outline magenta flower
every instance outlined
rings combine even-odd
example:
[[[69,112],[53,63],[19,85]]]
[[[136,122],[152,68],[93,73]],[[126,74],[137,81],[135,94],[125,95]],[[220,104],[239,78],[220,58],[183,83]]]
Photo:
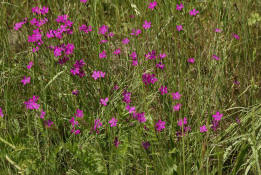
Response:
[[[215,55],[212,55],[212,58],[218,61],[219,60],[221,59],[217,56]]]
[[[40,118],[43,119],[44,119],[44,117],[46,113],[46,111],[45,113],[42,109],[41,112]]]
[[[177,31],[179,31],[183,30],[183,26],[181,25],[177,25],[176,27]]]
[[[122,95],[123,95],[123,101],[127,104],[129,104],[131,101],[131,92],[127,92],[125,89]]]
[[[173,110],[175,111],[179,111],[182,105],[180,104],[175,104],[177,105],[173,106]]]
[[[109,41],[107,40],[102,40],[101,39],[100,44],[107,43]]]
[[[113,117],[109,122],[110,125],[111,123],[110,127],[116,127],[118,119],[117,121],[117,119]]]
[[[95,71],[94,69],[92,76],[95,80],[101,77],[103,77],[104,79],[105,73],[106,72],[99,71]]]
[[[115,55],[119,55],[121,52],[120,48],[116,49],[113,53]]]
[[[107,106],[107,103],[109,100],[107,96],[105,99],[100,99],[100,104],[105,105],[103,106]]]
[[[82,110],[78,109],[77,110],[75,116],[80,118],[84,117],[82,116],[84,115]]]
[[[31,69],[32,65],[33,67],[33,62],[31,60],[27,66],[27,69]]]
[[[223,114],[217,111],[216,114],[215,114],[211,116],[215,119],[213,120],[220,121],[223,116]]]
[[[80,130],[78,129],[74,131],[75,136],[76,135],[80,134]]]
[[[129,39],[128,38],[124,38],[122,41],[123,44],[128,44],[129,43]]]
[[[69,122],[71,123],[71,124],[73,128],[76,128],[74,127],[78,125],[78,120],[77,122],[73,116]]]
[[[105,35],[108,31],[108,26],[104,25],[102,25],[99,29],[99,34]]]
[[[195,9],[192,10],[188,13],[192,16],[195,16],[200,12]]]
[[[158,2],[154,1],[150,3],[148,7],[150,10],[154,10],[154,9],[157,5],[157,3]]]
[[[85,3],[89,0],[80,0],[81,3]]]
[[[114,35],[113,31],[112,33],[111,31],[108,35],[109,37],[113,37]]]
[[[137,120],[141,123],[145,123],[146,122],[145,113],[144,112],[140,113],[133,112],[135,113],[131,114],[133,115],[133,118]]]
[[[233,37],[237,40],[241,39],[240,38],[239,35],[235,34],[233,34]]]
[[[165,123],[167,122],[159,120],[156,124],[155,127],[157,131],[162,131],[165,127]]]
[[[120,143],[117,136],[116,138],[115,136],[114,143],[115,147],[117,148]]]
[[[26,106],[26,108],[31,110],[36,109],[38,110],[40,106],[41,105],[37,104],[37,102],[39,98],[40,97],[34,96],[32,98],[27,101],[24,102],[24,103]]]
[[[127,103],[125,110],[126,109],[131,115],[131,113],[135,113],[136,111],[136,110],[135,106],[130,107]]]
[[[178,126],[182,127],[183,125],[187,125],[187,118],[185,116],[183,119],[179,119],[178,122]]]
[[[24,80],[23,78],[21,81],[23,84],[24,85],[31,83],[30,82],[31,77],[30,76],[28,77],[24,76]]]
[[[14,26],[14,30],[18,31],[27,21],[28,20],[24,20],[24,21],[16,23]]]
[[[147,150],[149,148],[150,144],[148,141],[146,142],[142,142],[142,146],[145,147],[143,148]]]
[[[74,47],[75,49],[74,44],[68,43],[66,47],[65,48],[65,53],[66,55],[70,55],[73,54],[74,49]]]
[[[162,62],[158,62],[160,63],[156,64],[156,67],[160,69],[164,69],[164,65],[165,66]]]
[[[203,133],[208,131],[207,127],[205,126],[207,125],[204,125],[200,127],[200,132]]]
[[[96,119],[95,122],[93,130],[99,129],[102,125],[102,121],[101,123],[100,119]]]
[[[178,92],[174,92],[176,93],[171,93],[173,100],[179,100],[181,98],[181,94]]]
[[[146,30],[150,28],[151,26],[151,22],[149,22],[145,20],[143,26],[144,29]]]
[[[190,58],[186,61],[189,63],[194,64],[195,60],[193,57],[191,58]]]
[[[160,53],[159,55],[160,59],[162,59],[166,57],[167,55],[164,53]]]
[[[49,127],[50,127],[54,124],[53,123],[51,120],[47,120],[46,122],[45,120],[45,124]]]
[[[185,6],[181,3],[176,5],[176,10],[181,11],[184,7]]]
[[[161,95],[167,94],[168,93],[167,86],[163,87],[165,86],[161,86],[159,90],[161,93]]]
[[[107,57],[106,52],[104,49],[100,54],[99,52],[99,58],[106,58]]]
[[[0,109],[0,117],[4,117],[4,116],[1,106]]]
[[[215,30],[216,33],[221,33],[223,31],[221,29],[217,28]]]
[[[79,29],[79,30],[84,32],[87,33],[88,33],[92,31],[92,26],[88,26],[88,27],[84,24],[80,26]]]
[[[132,35],[139,36],[137,35],[141,34],[141,30],[140,29],[134,30],[136,29],[132,29],[132,33],[129,34]]]
[[[157,55],[156,57],[156,51],[155,50],[151,50],[153,51],[146,53],[148,54],[145,54],[146,59],[147,59],[151,60],[156,59]]]
[[[155,77],[155,74],[151,74],[145,73],[142,75],[142,81],[143,81],[145,85],[152,84],[153,84],[159,80]]]

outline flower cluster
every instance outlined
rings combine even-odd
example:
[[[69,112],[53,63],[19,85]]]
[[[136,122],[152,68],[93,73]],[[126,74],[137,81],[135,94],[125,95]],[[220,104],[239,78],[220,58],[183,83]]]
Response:
[[[159,80],[155,77],[155,74],[144,73],[142,76],[142,80],[145,85],[152,84],[153,84]]]

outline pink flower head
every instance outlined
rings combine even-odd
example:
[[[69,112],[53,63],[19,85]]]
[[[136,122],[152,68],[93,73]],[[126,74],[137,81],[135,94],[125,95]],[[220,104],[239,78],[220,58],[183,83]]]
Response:
[[[135,106],[131,107],[127,104],[126,109],[130,114],[133,113],[137,112],[136,111],[136,110]]]
[[[74,131],[75,136],[76,135],[80,134],[80,130],[78,129]]]
[[[74,44],[68,43],[66,47],[65,48],[65,53],[66,55],[70,55],[73,54],[74,49],[74,47],[75,49]]]
[[[14,25],[14,30],[18,31],[26,22],[27,21],[21,21],[23,22],[19,22]]]
[[[150,28],[151,26],[151,22],[149,22],[145,20],[143,26],[144,29],[146,30]]]
[[[90,33],[88,32],[92,31],[92,26],[88,26],[88,27],[84,24],[80,26],[79,29],[81,31],[85,32],[86,33]]]
[[[26,65],[27,69],[31,69],[34,64],[34,62],[30,61],[28,65],[27,66]]]
[[[200,132],[203,133],[208,131],[207,127],[205,126],[207,125],[204,125],[200,127]]]
[[[164,53],[160,53],[159,55],[160,59],[162,59],[166,57],[167,55]]]
[[[192,57],[193,58],[190,58],[186,61],[189,63],[193,64],[195,61],[196,60]]]
[[[212,117],[213,117],[215,121],[220,121],[223,116],[223,114],[217,111],[216,114],[212,115]]]
[[[165,86],[161,86],[159,90],[161,93],[161,95],[167,94],[168,93],[167,86],[163,87]]]
[[[69,122],[71,123],[71,124],[74,129],[76,124],[77,126],[78,124],[78,120],[77,122],[73,116]]]
[[[145,73],[142,75],[142,81],[143,81],[145,85],[152,84],[153,84],[159,80],[155,77],[155,74],[151,74]]]
[[[103,106],[107,106],[107,103],[109,100],[107,96],[105,99],[100,99],[100,104],[105,105]]]
[[[235,34],[233,34],[233,37],[237,40],[241,39],[240,38],[239,35]]]
[[[44,119],[44,117],[46,113],[47,112],[44,112],[41,108],[41,112],[40,117],[42,119]]]
[[[102,25],[99,29],[99,34],[105,35],[108,31],[108,26],[104,25]]]
[[[95,80],[101,77],[104,77],[105,76],[105,72],[99,71],[95,71],[94,69],[92,76]]]
[[[96,119],[95,122],[93,130],[99,129],[102,125],[102,121],[101,123],[100,119]]]
[[[150,3],[148,7],[150,10],[154,10],[154,9],[157,5],[157,3],[158,2],[154,1]]]
[[[118,137],[115,137],[114,142],[115,147],[117,148],[120,143],[120,140],[119,142]]]
[[[195,9],[192,10],[188,13],[192,16],[195,16],[200,12]]]
[[[50,120],[48,120],[45,122],[48,127],[51,127],[53,124],[54,123]]]
[[[167,122],[159,120],[155,125],[155,127],[157,131],[162,131],[165,127],[165,123]]]
[[[135,113],[132,113],[134,119],[138,120],[140,123],[145,123],[146,122],[145,113],[144,112],[140,113],[133,112]]]
[[[26,108],[31,110],[36,109],[38,110],[40,106],[41,105],[37,104],[37,102],[39,98],[40,97],[34,96],[32,98],[27,101],[24,102],[24,103],[26,106]]]
[[[140,29],[134,30],[136,29],[132,29],[132,33],[129,34],[132,35],[139,36],[137,35],[141,34],[141,30]]]
[[[175,111],[179,111],[182,105],[180,104],[175,104],[177,105],[173,106],[173,110]]]
[[[162,62],[158,62],[160,63],[156,64],[156,67],[160,69],[164,69],[164,65],[165,66]]]
[[[113,31],[112,33],[111,31],[108,35],[109,37],[113,37],[114,35]]]
[[[24,77],[25,78],[20,81],[24,84],[23,85],[29,84],[30,82],[30,78],[31,80],[30,76],[28,77],[24,76]]]
[[[117,121],[117,119],[113,117],[109,122],[110,125],[111,123],[110,127],[115,127],[117,124],[118,119]]]
[[[77,110],[75,116],[80,118],[84,117],[82,116],[84,115],[82,110],[78,109]]]
[[[81,3],[85,3],[89,0],[80,0]]]
[[[4,117],[4,116],[1,106],[0,109],[0,117]]]
[[[185,6],[181,3],[176,5],[176,10],[181,11],[184,7]]]
[[[121,52],[120,48],[116,49],[113,53],[115,55],[119,55]]]
[[[179,31],[183,30],[183,26],[181,25],[177,25],[176,27],[177,31]]]
[[[217,28],[215,30],[216,33],[221,33],[223,31],[221,29]]]
[[[106,58],[107,57],[106,52],[104,49],[100,54],[99,52],[99,58]]]
[[[102,40],[101,39],[100,44],[107,43],[109,41],[107,40]]]
[[[181,98],[181,94],[178,92],[174,92],[176,93],[171,93],[173,100],[179,100]]]
[[[183,125],[187,125],[187,118],[185,116],[183,119],[179,119],[178,122],[178,126],[182,127]]]
[[[216,55],[212,55],[212,58],[218,61],[219,60],[221,59]]]
[[[124,38],[122,41],[123,44],[128,44],[129,43],[129,39],[128,38]]]

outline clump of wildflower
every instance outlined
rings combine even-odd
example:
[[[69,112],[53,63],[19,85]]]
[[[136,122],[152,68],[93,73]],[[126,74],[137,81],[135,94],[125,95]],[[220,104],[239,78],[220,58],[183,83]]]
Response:
[[[177,31],[179,31],[183,30],[183,26],[181,25],[177,25],[176,27]]]
[[[45,126],[50,127],[53,125],[53,121],[49,120],[45,120],[44,123]]]
[[[33,62],[31,60],[27,66],[27,69],[31,69],[33,65]]]
[[[130,56],[132,59],[132,64],[133,66],[137,66],[138,65],[137,56],[136,52],[132,52]]]
[[[27,21],[27,19],[26,17],[23,21],[19,22],[14,25],[14,30],[18,31]]]
[[[116,49],[113,53],[115,55],[119,55],[121,52],[120,48]]]
[[[177,104],[173,106],[173,110],[175,111],[179,111],[182,105],[181,104]]]
[[[37,102],[39,98],[38,96],[33,96],[32,98],[27,101],[24,102],[24,103],[26,106],[26,108],[31,110],[36,109],[38,110],[40,106],[41,105],[37,104]]]
[[[147,142],[142,142],[142,146],[145,147],[143,148],[147,150],[150,146],[150,144],[147,140]]]
[[[184,7],[185,6],[181,3],[176,5],[176,10],[181,11]]]
[[[215,119],[213,120],[220,121],[223,116],[223,114],[217,111],[216,114],[215,114],[211,116]]]
[[[156,57],[156,51],[154,50],[150,51],[152,52],[148,52],[148,54],[145,54],[145,58],[151,60],[156,59],[157,55]]]
[[[105,72],[99,71],[94,70],[92,76],[96,81],[97,79],[102,77],[103,79],[105,76]]]
[[[135,30],[137,29],[132,29],[132,33],[129,34],[132,35],[139,36],[137,35],[141,34],[141,30],[139,29]]]
[[[238,35],[234,33],[233,36],[236,40],[239,40],[240,39],[239,35]]]
[[[130,97],[131,99],[131,92],[127,92],[125,89],[122,95],[123,95],[123,100],[126,104],[130,104],[131,100]]]
[[[164,69],[165,65],[161,62],[160,61],[157,65],[156,63],[156,68],[163,69]]]
[[[196,60],[192,57],[193,58],[190,58],[186,61],[189,63],[193,64],[195,61]]]
[[[106,52],[104,49],[100,54],[99,52],[99,58],[102,58],[100,59],[105,58],[107,57]]]
[[[23,83],[24,87],[25,85],[30,83],[31,77],[30,76],[28,77],[24,76],[24,78],[20,81]]]
[[[49,8],[44,6],[41,8],[40,8],[36,6],[37,7],[33,7],[32,9],[32,13],[37,13],[35,14],[41,15],[39,14],[43,15],[47,14],[49,10]]]
[[[80,134],[80,130],[75,128],[77,127],[75,126],[78,126],[78,122],[73,116],[69,122],[71,123],[72,127],[71,133],[74,133],[76,135]]]
[[[167,86],[163,87],[165,86],[161,86],[159,90],[161,93],[161,95],[167,94],[168,93]]]
[[[207,125],[204,125],[200,127],[200,132],[203,133],[208,131],[207,127],[205,126]]]
[[[187,118],[185,116],[183,119],[179,119],[178,122],[178,126],[182,127],[183,125],[183,128],[186,124],[187,126]]]
[[[155,74],[144,73],[142,76],[142,80],[145,85],[152,84],[153,84],[159,80],[155,77]]]
[[[4,116],[1,106],[0,109],[0,117],[4,117]]]
[[[140,113],[133,112],[132,114],[134,119],[138,120],[140,123],[145,123],[146,122],[145,113],[144,112]]]
[[[167,55],[164,53],[160,53],[159,56],[160,59],[162,59],[166,57]]]
[[[221,33],[223,31],[221,29],[217,28],[215,30],[216,33]]]
[[[37,29],[33,30],[33,34],[30,36],[29,34],[28,38],[28,42],[31,42],[36,43],[34,42],[42,43],[42,35],[40,30],[39,29],[38,27]]]
[[[80,77],[84,77],[85,75],[85,74],[82,68],[84,68],[82,67],[86,64],[83,59],[79,60],[76,60],[76,61],[74,65],[74,67],[69,71],[73,74],[71,75],[78,75]]]
[[[109,100],[107,96],[105,99],[100,99],[100,104],[104,105],[102,106],[107,106],[107,103]]]
[[[135,113],[136,111],[136,110],[135,106],[131,106],[133,107],[129,106],[129,104],[127,104],[125,109],[131,114],[131,113]]]
[[[114,143],[115,147],[117,148],[120,143],[117,136],[116,138],[115,136]]]
[[[155,10],[154,9],[157,5],[157,1],[154,1],[150,3],[149,4],[148,8],[151,10]]]
[[[212,55],[212,58],[218,61],[219,60],[221,59],[216,55]]]
[[[112,127],[116,127],[117,126],[117,122],[118,120],[117,119],[113,117],[109,122],[111,128]]]
[[[149,22],[146,20],[145,19],[143,26],[144,29],[146,30],[150,28],[151,26],[151,22]]]
[[[88,27],[84,24],[80,26],[79,29],[81,31],[85,32],[86,34],[92,31],[92,26],[88,26]]]
[[[76,117],[83,118],[84,115],[82,110],[78,109],[77,108],[75,115]]]
[[[93,130],[97,132],[95,133],[99,133],[99,130],[98,130],[101,126],[102,128],[102,121],[101,123],[100,119],[96,119],[94,123],[94,125]]]
[[[109,28],[107,27],[109,26],[103,25],[99,28],[99,32],[97,33],[104,35],[107,33]]]
[[[192,16],[195,16],[200,12],[195,9],[192,10],[188,13]]]
[[[61,65],[65,64],[68,60],[69,62],[69,57],[65,56],[63,58],[59,58],[58,63]]]
[[[48,19],[46,18],[38,20],[35,18],[33,18],[30,22],[31,25],[34,25],[39,28],[43,25],[48,22]]]
[[[124,38],[122,41],[123,44],[128,44],[129,43],[129,39],[128,38]]]
[[[42,109],[41,111],[40,118],[43,119],[44,119],[44,117],[46,113],[46,111],[45,113]]]
[[[80,0],[81,3],[85,3],[89,0]]]
[[[181,98],[181,94],[178,92],[174,92],[176,93],[171,93],[173,100],[179,100]]]
[[[167,122],[160,120],[155,124],[155,127],[157,131],[162,131],[165,127],[165,123]]]

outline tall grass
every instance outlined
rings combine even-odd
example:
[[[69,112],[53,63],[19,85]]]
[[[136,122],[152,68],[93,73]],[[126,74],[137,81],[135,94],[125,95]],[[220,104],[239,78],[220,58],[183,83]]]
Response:
[[[0,118],[0,174],[66,174],[70,175],[83,174],[201,174],[250,174],[256,175],[261,174],[260,166],[261,112],[260,108],[261,90],[260,51],[261,47],[260,28],[261,17],[260,16],[261,2],[257,0],[247,0],[227,1],[223,0],[201,1],[182,1],[184,8],[180,11],[176,10],[177,2],[172,0],[158,0],[154,10],[148,9],[149,1],[131,0],[90,0],[86,3],[82,3],[78,0],[35,1],[14,0],[0,2],[0,37],[1,56],[0,61],[0,106],[4,116]],[[55,30],[60,25],[56,21],[57,16],[67,14],[72,22],[73,34],[64,34],[62,39],[46,38],[46,32],[51,29]],[[33,18],[42,19],[48,17],[48,22],[39,28],[43,31],[43,43],[37,52],[32,52],[33,44],[27,41],[35,27],[28,22]],[[71,43],[75,46],[73,54],[69,55],[69,61],[62,65],[58,64],[58,59],[48,46],[55,46]],[[132,93],[130,106],[135,106],[138,113],[145,112],[146,123],[138,122],[126,109],[126,102],[122,101],[125,90]],[[82,69],[85,73],[85,77],[73,76],[70,70],[74,67],[75,61],[83,59],[86,64]],[[77,109],[83,110],[84,118],[75,117],[79,123],[80,134],[73,134],[71,120]],[[161,59],[147,60],[144,55],[156,50],[157,57],[161,52],[167,55],[161,60],[165,66],[163,70],[155,67]],[[39,110],[27,110],[24,102],[35,96],[38,96]],[[153,84],[145,85],[142,79],[144,73],[155,74],[158,81]],[[98,34],[101,25],[106,25],[115,36],[105,38],[102,34]],[[213,116],[218,111],[224,115],[215,131],[212,126]],[[32,7],[49,7],[49,12],[45,15],[38,15],[32,13]],[[105,72],[105,77],[94,80],[92,74],[95,69]],[[82,24],[91,25],[93,30],[87,34],[78,29]],[[167,123],[160,133],[154,128],[159,119]],[[29,21],[17,31],[12,27],[27,17]],[[137,54],[138,66],[133,66],[130,55],[134,50]],[[102,123],[98,133],[93,130],[95,120],[99,118]],[[31,76],[31,83],[24,85],[20,82],[24,76]],[[133,29],[142,29],[141,35],[136,36],[130,35]],[[116,127],[110,127],[109,122],[114,116],[118,121]],[[180,100],[173,100],[171,94],[178,91],[181,95]],[[159,89],[164,85],[169,89],[167,94],[161,95]],[[147,31],[142,27],[145,20],[152,22],[150,27]],[[187,125],[178,126],[178,121],[187,117]],[[194,8],[200,12],[195,16],[190,16],[188,12]],[[100,99],[109,98],[107,106],[101,105]],[[100,60],[99,55],[105,49],[107,57]],[[178,111],[174,111],[173,106],[180,103],[182,108]],[[118,48],[122,49],[120,55],[114,55],[113,51]],[[40,119],[40,108],[46,113],[44,119]],[[148,141],[150,145],[147,150],[141,144]],[[25,68],[31,60],[34,64],[31,69]],[[200,132],[200,127],[205,125],[208,132]],[[186,59],[195,58],[195,64],[188,63]],[[127,45],[121,43],[124,38],[131,40]],[[183,31],[177,31],[176,25],[183,25]],[[217,55],[221,60],[214,60],[211,55]],[[79,90],[79,95],[73,95],[72,90]],[[108,39],[108,43],[100,44],[102,39]],[[50,127],[45,123],[49,120],[53,122]],[[216,28],[222,29],[221,33],[215,32]],[[116,137],[119,141],[119,145],[115,146]],[[241,39],[235,39],[234,34],[238,35]],[[191,131],[183,131],[189,126]],[[116,84],[119,88],[115,89]]]

